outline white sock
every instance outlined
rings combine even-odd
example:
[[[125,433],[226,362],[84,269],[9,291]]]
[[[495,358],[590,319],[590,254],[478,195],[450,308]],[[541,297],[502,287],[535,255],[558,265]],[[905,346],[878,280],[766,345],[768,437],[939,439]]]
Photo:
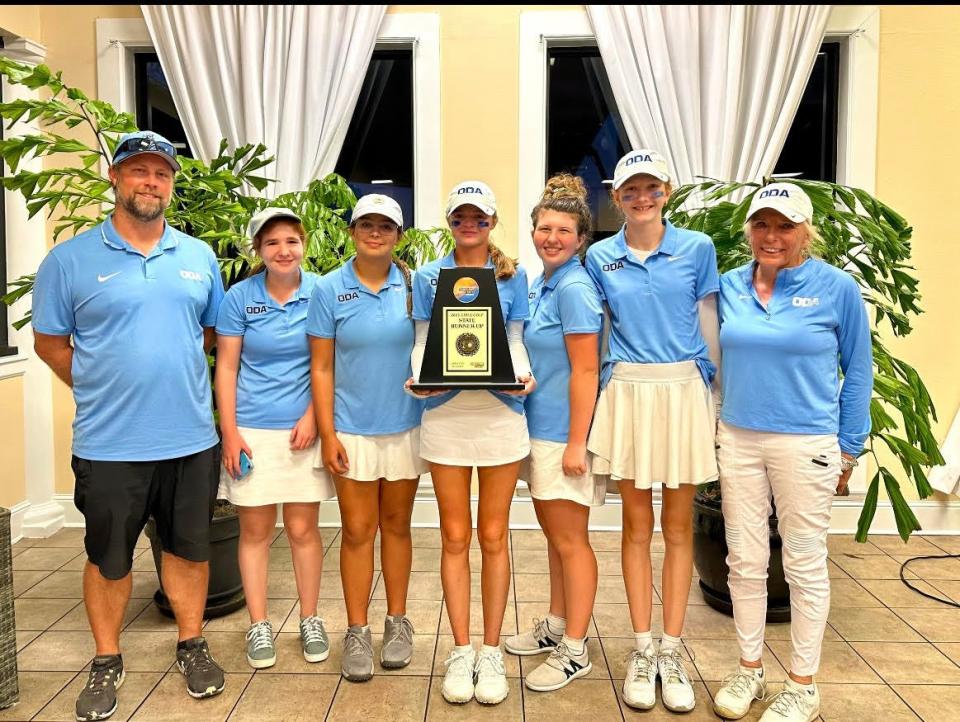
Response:
[[[480,654],[495,654],[501,651],[499,645],[494,646],[485,644],[481,645]]]
[[[652,635],[650,631],[635,633],[636,649],[642,652],[653,645]]]
[[[368,624],[361,627],[361,631],[364,633],[370,632],[370,628],[369,624]]]
[[[586,651],[584,638],[578,639],[572,638],[564,634],[561,640],[561,644],[564,644],[576,656],[582,656]]]
[[[473,647],[471,643],[466,645],[454,645],[454,651],[459,652],[473,651]]]
[[[548,631],[555,635],[563,636],[566,628],[566,619],[556,616],[551,613],[548,613],[546,620]]]
[[[664,633],[661,639],[660,646],[660,652],[670,652],[678,648],[681,643],[681,639]]]

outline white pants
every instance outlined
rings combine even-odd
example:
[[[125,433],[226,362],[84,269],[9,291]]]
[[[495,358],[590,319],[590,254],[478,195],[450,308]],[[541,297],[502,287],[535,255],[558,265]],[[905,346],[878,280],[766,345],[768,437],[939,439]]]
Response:
[[[742,659],[753,662],[762,658],[767,602],[767,574],[770,552],[768,523],[771,495],[775,503],[783,545],[782,558],[785,577],[790,589],[792,654],[790,671],[797,675],[814,675],[819,667],[822,641],[830,605],[830,591],[827,564],[827,538],[833,496],[840,472],[840,451],[836,435],[803,435],[752,431],[720,423],[718,431],[718,460],[722,490],[722,504],[728,548],[729,586]]]

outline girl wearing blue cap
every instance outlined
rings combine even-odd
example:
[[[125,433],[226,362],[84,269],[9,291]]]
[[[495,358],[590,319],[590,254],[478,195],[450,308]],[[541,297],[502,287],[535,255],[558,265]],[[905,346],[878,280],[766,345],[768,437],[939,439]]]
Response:
[[[323,549],[317,525],[320,500],[330,498],[334,491],[323,474],[313,469],[317,431],[310,395],[310,357],[306,334],[308,300],[319,277],[301,270],[305,233],[299,217],[289,209],[267,208],[251,218],[248,230],[253,250],[262,262],[258,272],[230,288],[220,308],[216,329],[218,335],[215,383],[223,445],[223,468],[219,495],[238,506],[240,523],[239,561],[251,626],[247,633],[247,661],[254,668],[271,667],[276,661],[274,634],[266,609],[269,547],[275,535],[276,505],[282,502],[285,531],[290,542],[300,602],[300,630],[303,653],[308,662],[322,661],[329,653],[328,639],[317,611]]]
[[[406,614],[406,599],[412,562],[411,513],[420,475],[427,469],[419,454],[419,426],[423,403],[404,393],[403,386],[410,373],[410,356],[414,342],[414,327],[410,315],[412,286],[410,269],[391,255],[401,235],[403,221],[400,206],[388,196],[373,194],[361,197],[354,208],[350,228],[357,255],[319,281],[311,299],[307,326],[312,354],[313,394],[321,440],[320,462],[335,480],[342,524],[340,570],[348,621],[341,663],[342,676],[351,681],[368,681],[374,670],[371,628],[368,623],[368,608],[374,569],[374,543],[379,529],[381,536],[381,564],[388,601],[379,662],[383,668],[404,668],[412,659],[414,630]]]
[[[497,704],[509,694],[500,644],[500,635],[510,581],[510,565],[507,541],[510,504],[515,490],[521,460],[528,455],[530,448],[522,396],[534,388],[529,361],[522,342],[523,322],[528,317],[527,274],[490,241],[490,233],[497,223],[496,199],[488,186],[480,181],[467,181],[452,189],[445,211],[457,246],[449,255],[419,268],[414,283],[414,317],[418,329],[413,361],[414,378],[418,378],[440,269],[465,266],[493,268],[516,377],[527,385],[520,393],[473,391],[433,393],[427,399],[421,434],[421,456],[429,462],[440,513],[442,544],[441,579],[455,644],[447,661],[442,693],[447,702],[464,703],[475,697],[480,703]],[[469,552],[472,529],[470,487],[473,466],[477,468],[479,480],[478,535],[482,557],[483,646],[477,654],[470,643],[470,575]]]
[[[531,315],[526,324],[524,338],[534,373],[541,383],[525,401],[532,451],[525,473],[540,524],[547,538],[550,573],[550,610],[545,620],[535,624],[534,629],[507,639],[505,646],[508,652],[520,655],[550,654],[546,661],[527,674],[524,684],[535,691],[553,691],[590,672],[592,667],[587,650],[586,637],[597,589],[597,563],[587,535],[590,507],[603,504],[606,488],[605,481],[591,474],[586,442],[598,390],[599,342],[603,313],[598,291],[580,262],[579,252],[583,249],[592,223],[586,190],[580,178],[565,174],[551,178],[531,216],[533,242],[545,270],[533,283],[530,294]]]
[[[590,247],[585,265],[604,299],[610,322],[609,346],[603,360],[600,397],[587,449],[595,454],[593,470],[618,484],[623,504],[622,569],[636,642],[624,680],[623,697],[629,706],[647,710],[656,704],[656,678],[660,675],[663,705],[674,712],[691,711],[696,702],[685,664],[680,643],[693,569],[692,506],[697,484],[717,478],[714,441],[715,415],[710,388],[719,354],[716,344],[708,352],[708,340],[717,336],[716,292],[719,284],[714,245],[706,235],[677,228],[661,217],[671,191],[670,174],[663,156],[652,150],[634,150],[623,157],[616,167],[611,197],[626,219],[619,233]],[[652,586],[651,542],[654,526],[652,485],[662,485],[661,525],[666,549],[662,578],[664,631],[658,651],[651,637]]]
[[[818,242],[810,199],[798,185],[776,182],[755,192],[744,230],[754,256],[752,262],[723,274],[720,285],[724,399],[718,436],[722,500],[728,548],[729,585],[740,652],[739,666],[715,696],[715,711],[724,718],[739,720],[766,691],[762,659],[766,613],[771,495],[776,506],[785,576],[790,588],[792,652],[787,682],[762,715],[762,722],[807,722],[818,718],[820,697],[812,676],[817,672],[830,602],[827,543],[833,494],[846,494],[847,481],[870,431],[870,403],[873,384],[872,344],[867,314],[858,284],[851,275],[810,255],[810,244]],[[757,379],[763,379],[763,394],[757,394]]]

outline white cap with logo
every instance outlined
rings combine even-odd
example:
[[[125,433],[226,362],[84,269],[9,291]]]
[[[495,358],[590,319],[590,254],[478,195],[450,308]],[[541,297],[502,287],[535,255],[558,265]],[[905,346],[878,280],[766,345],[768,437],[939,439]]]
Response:
[[[797,185],[790,183],[778,183],[770,184],[759,189],[752,198],[747,216],[748,220],[758,211],[765,208],[770,208],[780,213],[795,223],[810,222],[813,217],[813,210],[812,203],[808,195]]]
[[[287,208],[279,207],[268,207],[261,210],[251,217],[248,225],[247,234],[250,244],[253,243],[257,235],[266,223],[271,220],[277,218],[285,218],[302,224],[301,218],[293,211]]]
[[[464,205],[473,205],[477,207],[487,215],[494,216],[497,212],[496,199],[490,187],[481,181],[466,181],[459,184],[452,189],[448,198],[445,215],[449,216],[454,210]]]
[[[359,198],[352,211],[351,224],[365,215],[377,214],[385,216],[392,221],[401,229],[403,228],[402,210],[396,200],[385,195],[379,194],[368,194]]]
[[[670,182],[671,177],[667,163],[664,157],[655,150],[647,149],[642,149],[629,152],[619,160],[615,169],[612,189],[617,190],[630,178],[639,174],[648,174],[664,182]]]

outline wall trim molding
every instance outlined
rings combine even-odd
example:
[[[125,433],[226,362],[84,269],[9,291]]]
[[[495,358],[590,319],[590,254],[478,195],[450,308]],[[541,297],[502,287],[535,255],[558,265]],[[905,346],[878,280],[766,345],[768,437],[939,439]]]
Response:
[[[10,507],[11,516],[10,519],[11,543],[15,543],[22,538],[23,520],[30,505],[29,501],[24,500]]]

